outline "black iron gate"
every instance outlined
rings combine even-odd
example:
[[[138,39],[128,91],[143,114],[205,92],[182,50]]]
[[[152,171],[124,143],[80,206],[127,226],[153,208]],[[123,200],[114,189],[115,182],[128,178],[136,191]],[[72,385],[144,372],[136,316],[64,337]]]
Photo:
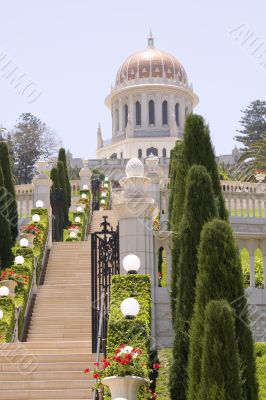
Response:
[[[91,233],[91,262],[92,280],[91,284],[92,306],[92,352],[101,352],[106,356],[106,345],[108,320],[111,277],[115,274],[119,274],[120,270],[119,263],[119,227],[114,231],[110,224],[107,220],[108,216],[103,216],[103,222],[101,223],[102,231]]]

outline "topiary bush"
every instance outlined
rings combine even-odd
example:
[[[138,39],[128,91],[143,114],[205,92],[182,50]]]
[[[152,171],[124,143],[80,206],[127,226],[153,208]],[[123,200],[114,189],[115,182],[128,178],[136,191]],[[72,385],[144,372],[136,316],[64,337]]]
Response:
[[[11,342],[13,334],[15,321],[15,304],[12,298],[8,297],[1,297],[0,300],[0,308],[3,312],[3,317],[0,321],[0,343],[7,342]]]

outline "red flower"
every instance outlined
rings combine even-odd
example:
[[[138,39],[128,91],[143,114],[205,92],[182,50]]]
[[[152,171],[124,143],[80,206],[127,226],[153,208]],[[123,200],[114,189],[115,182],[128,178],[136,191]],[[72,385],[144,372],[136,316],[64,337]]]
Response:
[[[131,354],[125,354],[125,358],[126,360],[131,361],[132,357]]]
[[[121,362],[122,359],[121,356],[115,356],[114,359],[116,362]]]
[[[87,369],[84,369],[84,372],[85,374],[90,373],[90,369],[89,368],[85,368]]]
[[[153,369],[159,369],[161,367],[159,363],[155,363],[154,365],[153,363]]]
[[[104,362],[104,368],[106,368],[112,364],[108,361],[106,359]]]
[[[94,373],[93,376],[94,379],[99,379],[100,377],[100,373]]]
[[[96,366],[99,366],[101,364],[98,362],[94,362],[95,367]]]
[[[132,353],[135,353],[140,355],[141,354],[142,354],[141,348],[140,350],[138,347],[134,347],[136,348],[133,348]]]

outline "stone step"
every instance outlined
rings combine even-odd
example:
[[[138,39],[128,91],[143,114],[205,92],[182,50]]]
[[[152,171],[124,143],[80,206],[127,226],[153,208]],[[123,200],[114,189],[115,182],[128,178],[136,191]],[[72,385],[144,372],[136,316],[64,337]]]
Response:
[[[51,390],[56,389],[90,389],[93,383],[93,380],[89,380],[89,378],[85,376],[83,380],[49,380],[48,382],[44,380],[22,381],[24,380],[12,381],[1,381],[1,392],[3,391],[7,392],[11,390],[22,390],[20,391],[29,390],[42,390],[47,389]]]
[[[93,364],[85,366],[82,370],[82,368],[72,371],[64,370],[60,370],[56,371],[56,375],[54,370],[48,371],[40,371],[34,372],[27,374],[22,375],[20,371],[14,372],[2,372],[0,375],[0,381],[20,381],[18,380],[27,381],[43,381],[50,380],[48,381],[59,380],[67,380],[65,381],[72,380],[86,380],[90,378],[87,376],[83,372],[86,367],[89,367],[93,368]],[[2,387],[0,383],[1,389]]]
[[[52,399],[56,400],[58,399],[62,399],[66,400],[71,399],[87,399],[87,400],[92,398],[92,394],[91,389],[73,389],[49,390],[9,390],[4,392],[0,391],[0,400],[33,400],[42,399],[40,400]]]
[[[71,328],[66,325],[64,328],[60,327],[53,327],[53,329],[52,329],[49,327],[46,328],[45,325],[41,330],[41,334],[50,334],[54,335],[55,334],[59,334],[63,332],[65,334],[71,334],[86,333],[87,335],[91,335],[91,329],[89,329],[85,327],[81,327]],[[38,328],[30,326],[29,333],[30,334],[37,334],[40,330],[39,326]]]
[[[69,355],[67,354],[73,355],[88,354],[88,356],[91,352],[91,342],[87,340],[88,344],[87,347],[67,348],[32,348],[28,349],[18,348],[12,351],[8,350],[1,350],[0,355],[1,356],[5,356],[8,360],[9,356],[23,355],[28,354],[35,355],[35,357],[38,357],[38,355],[43,355],[47,354],[52,355]]]
[[[74,354],[56,354],[52,353],[42,354],[36,354],[29,351],[26,353],[27,360],[33,359],[35,362],[47,363],[60,362],[87,362],[94,361],[95,357],[93,354],[87,353],[79,354],[72,353]],[[0,363],[16,363],[23,362],[23,357],[25,361],[25,355],[16,355],[12,354],[7,356],[0,353]]]
[[[23,379],[28,375],[35,372],[40,372],[44,371],[48,372],[61,371],[84,371],[85,368],[89,368],[92,370],[94,366],[93,362],[61,362],[43,363],[41,362],[29,364],[28,362],[20,362],[18,363],[1,363],[0,368],[1,373],[4,372],[10,372],[19,373]]]
[[[6,343],[0,344],[0,351],[10,349],[10,350],[14,349],[21,349],[19,348],[28,349],[35,348],[42,349],[49,349],[53,348],[64,349],[82,348],[84,349],[89,348],[90,344],[90,342],[89,341],[85,341],[75,342],[71,341],[63,343],[61,342],[56,342],[51,344],[46,342],[32,343],[34,342],[22,342]]]

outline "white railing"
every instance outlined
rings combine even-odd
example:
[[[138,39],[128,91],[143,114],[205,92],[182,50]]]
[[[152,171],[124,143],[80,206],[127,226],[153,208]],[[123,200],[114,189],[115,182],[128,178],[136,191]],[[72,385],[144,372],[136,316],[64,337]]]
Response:
[[[266,208],[266,194],[262,193],[242,192],[233,192],[229,191],[224,193],[225,204],[230,216],[232,217],[251,218],[265,218],[266,216],[265,212]]]

